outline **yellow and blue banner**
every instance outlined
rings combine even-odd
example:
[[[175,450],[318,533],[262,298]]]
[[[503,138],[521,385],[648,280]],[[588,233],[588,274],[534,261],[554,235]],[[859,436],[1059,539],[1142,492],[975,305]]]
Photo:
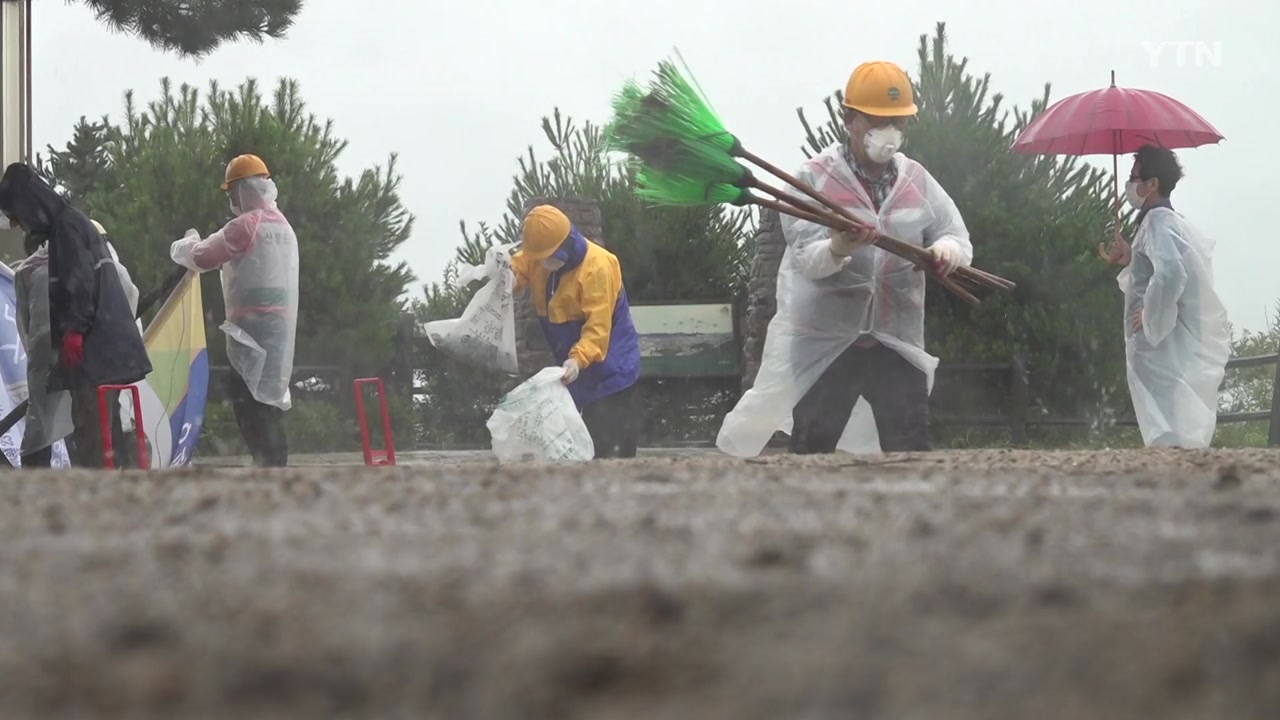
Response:
[[[142,406],[142,415],[150,453],[150,467],[155,469],[188,465],[193,458],[203,422],[209,384],[209,366],[201,289],[198,275],[189,272],[173,291],[144,333],[144,341],[154,370],[138,385]]]

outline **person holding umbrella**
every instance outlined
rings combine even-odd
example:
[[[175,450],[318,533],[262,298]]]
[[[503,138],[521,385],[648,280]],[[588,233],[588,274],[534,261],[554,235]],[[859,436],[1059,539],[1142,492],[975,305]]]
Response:
[[[1216,425],[1219,389],[1230,353],[1230,332],[1225,307],[1214,290],[1211,259],[1214,243],[1174,211],[1170,197],[1183,175],[1174,152],[1149,144],[1137,150],[1125,193],[1129,204],[1139,211],[1133,247],[1122,251],[1131,258],[1117,279],[1124,296],[1127,380],[1137,419],[1146,447],[1206,448],[1210,445]]]
[[[1214,244],[1173,210],[1170,197],[1183,175],[1173,150],[1221,142],[1223,135],[1191,108],[1159,92],[1117,86],[1113,71],[1109,87],[1068,96],[1044,110],[1020,134],[1011,147],[1015,152],[1044,155],[1112,155],[1115,170],[1116,198],[1112,247],[1098,249],[1107,262],[1125,266],[1117,279],[1125,295],[1124,328],[1128,382],[1139,426],[1146,446],[1208,447],[1216,425],[1217,395],[1229,353],[1229,330],[1225,311],[1213,288],[1211,256]],[[1139,212],[1132,248],[1120,234],[1119,155],[1133,153],[1135,160],[1125,191],[1128,203]]]

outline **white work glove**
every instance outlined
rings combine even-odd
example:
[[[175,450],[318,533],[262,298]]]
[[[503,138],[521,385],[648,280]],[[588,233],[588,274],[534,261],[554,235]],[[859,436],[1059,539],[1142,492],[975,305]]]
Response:
[[[181,265],[198,274],[202,271],[194,264],[193,253],[194,246],[201,241],[200,234],[194,229],[188,229],[182,238],[173,242],[170,249],[171,259],[174,263]]]
[[[843,258],[852,255],[857,249],[874,244],[876,240],[876,233],[874,229],[869,228],[862,231],[839,231],[833,234],[830,239],[830,249],[833,255]]]
[[[570,358],[563,365],[564,374],[562,378],[563,384],[567,385],[572,383],[578,378],[581,368],[577,359]]]
[[[933,244],[927,249],[933,256],[937,270],[944,277],[949,275],[966,262],[962,250],[953,243],[944,241]]]

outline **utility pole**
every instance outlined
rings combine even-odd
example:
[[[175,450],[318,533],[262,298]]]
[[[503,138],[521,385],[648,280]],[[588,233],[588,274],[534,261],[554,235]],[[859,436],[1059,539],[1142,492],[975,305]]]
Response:
[[[0,172],[12,162],[33,162],[32,141],[32,79],[31,22],[32,0],[0,0]],[[19,229],[0,230],[0,253],[9,257],[20,257],[22,234]]]

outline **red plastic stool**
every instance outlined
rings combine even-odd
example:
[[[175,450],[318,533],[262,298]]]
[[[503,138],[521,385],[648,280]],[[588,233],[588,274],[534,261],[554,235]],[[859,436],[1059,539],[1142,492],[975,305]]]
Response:
[[[113,413],[118,412],[118,406],[107,402],[107,393],[113,391],[128,391],[132,396],[135,432],[137,438],[139,469],[150,470],[146,437],[143,422],[139,390],[136,385],[103,385],[98,387],[99,410],[104,452],[104,464],[107,469],[115,469],[112,430]]]
[[[362,437],[365,466],[384,465],[396,465],[393,436],[384,384],[380,377],[355,379],[354,385],[359,423]],[[374,384],[378,391],[385,438],[385,449],[379,450],[372,449],[369,428],[366,414],[363,385]]]

